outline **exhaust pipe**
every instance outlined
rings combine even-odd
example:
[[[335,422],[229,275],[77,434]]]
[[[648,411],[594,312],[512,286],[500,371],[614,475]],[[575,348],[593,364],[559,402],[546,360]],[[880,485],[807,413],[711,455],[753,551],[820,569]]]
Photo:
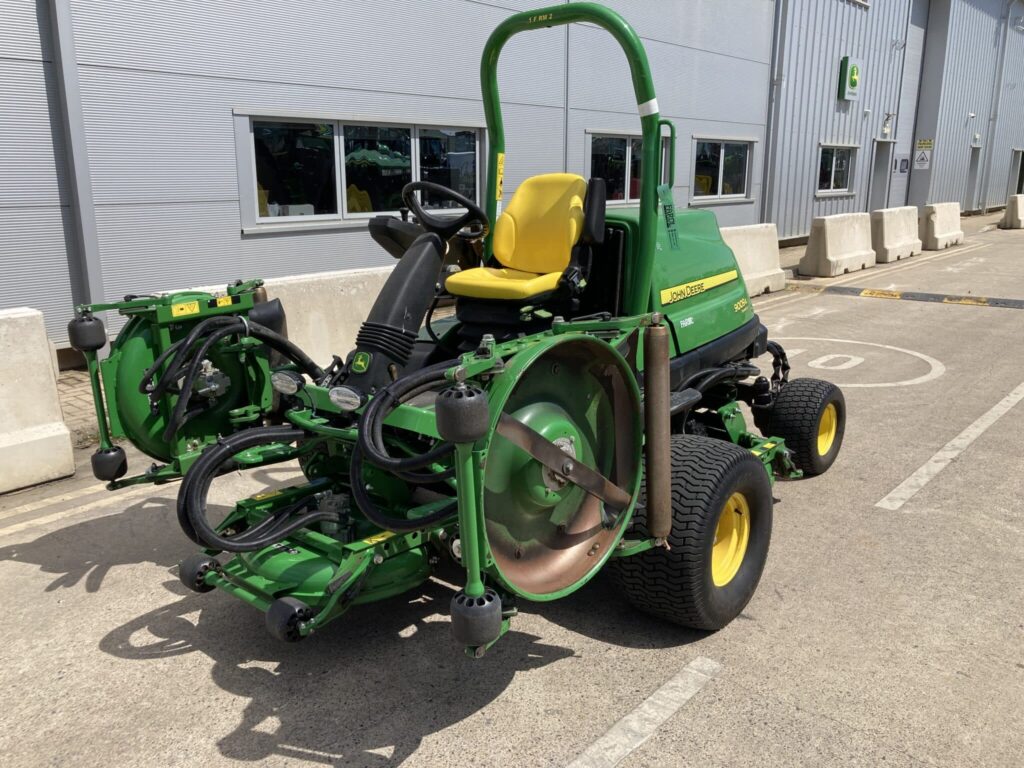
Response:
[[[664,544],[672,530],[671,487],[671,454],[669,351],[669,330],[661,321],[661,315],[655,315],[656,323],[645,328],[643,357],[644,369],[644,397],[647,525],[651,537]]]

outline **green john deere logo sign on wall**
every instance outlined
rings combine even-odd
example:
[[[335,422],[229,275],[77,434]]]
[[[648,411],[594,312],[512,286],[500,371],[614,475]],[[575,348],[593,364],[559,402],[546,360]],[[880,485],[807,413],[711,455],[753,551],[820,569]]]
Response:
[[[351,372],[359,374],[364,373],[369,367],[371,360],[371,355],[363,351],[357,352],[352,361],[350,368]]]
[[[854,101],[858,100],[859,89],[863,79],[863,65],[859,60],[846,56],[841,59],[839,91],[838,99],[848,101]]]

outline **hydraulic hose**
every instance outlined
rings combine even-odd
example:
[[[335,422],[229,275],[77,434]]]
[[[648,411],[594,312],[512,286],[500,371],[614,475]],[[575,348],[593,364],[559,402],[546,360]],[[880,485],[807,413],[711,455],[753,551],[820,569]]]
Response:
[[[189,538],[211,549],[232,552],[254,551],[276,543],[295,531],[316,522],[331,518],[333,513],[316,511],[305,512],[313,498],[306,498],[295,504],[277,511],[252,528],[230,537],[219,534],[210,524],[206,515],[206,499],[213,479],[224,470],[224,465],[240,452],[258,446],[276,443],[293,443],[306,433],[289,425],[252,428],[222,439],[205,450],[191,467],[179,491],[177,510],[182,529]]]
[[[149,394],[154,400],[163,394],[180,376],[180,371],[189,357],[189,353],[195,342],[209,330],[217,327],[237,323],[238,317],[219,316],[207,319],[195,325],[185,338],[174,343],[164,351],[144,373],[139,385],[139,391],[143,394]],[[153,377],[170,356],[176,353],[166,371],[154,385],[150,387]]]
[[[453,499],[447,504],[430,514],[423,517],[412,519],[391,517],[382,512],[373,502],[362,479],[364,457],[362,443],[357,441],[351,457],[350,472],[352,495],[359,509],[369,521],[383,529],[399,533],[409,532],[431,526],[451,516],[457,505],[457,500]]]
[[[147,392],[147,377],[151,378],[152,374],[175,348],[179,350],[168,369],[150,393],[151,400],[159,396],[175,382],[184,377],[178,398],[163,435],[164,440],[171,441],[179,428],[193,416],[206,409],[188,409],[194,384],[202,362],[213,345],[227,336],[238,334],[249,334],[258,339],[296,364],[315,381],[322,381],[326,376],[325,372],[297,346],[286,338],[261,324],[238,317],[215,317],[198,324],[187,337],[164,352],[146,373],[140,386],[140,391]],[[190,349],[200,337],[204,339],[194,353],[190,355]],[[188,358],[187,369],[184,358]]]
[[[376,466],[389,471],[406,472],[424,468],[451,454],[455,447],[449,443],[441,443],[423,454],[413,457],[397,458],[389,455],[383,442],[383,421],[399,404],[412,398],[445,380],[444,372],[455,363],[450,360],[424,369],[394,382],[375,396],[366,408],[360,420],[358,442],[367,460]]]

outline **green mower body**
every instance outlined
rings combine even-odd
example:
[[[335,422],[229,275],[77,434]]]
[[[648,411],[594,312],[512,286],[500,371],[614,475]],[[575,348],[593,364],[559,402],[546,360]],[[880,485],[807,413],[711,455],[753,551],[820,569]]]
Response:
[[[591,3],[573,3],[513,15],[494,31],[484,49],[480,75],[489,137],[485,207],[433,183],[411,182],[402,194],[416,221],[381,216],[370,225],[371,235],[399,260],[357,335],[356,348],[325,371],[250,321],[190,330],[168,317],[165,303],[149,309],[149,325],[125,329],[102,368],[113,429],[183,474],[177,509],[182,529],[203,551],[181,562],[178,576],[189,589],[225,591],[265,612],[268,631],[287,642],[302,639],[357,605],[414,590],[447,562],[466,574],[450,605],[453,634],[470,655],[480,656],[508,630],[519,600],[544,601],[566,597],[606,569],[636,606],[678,624],[712,630],[728,625],[752,597],[767,557],[775,479],[823,473],[834,462],[842,440],[846,406],[837,387],[811,379],[788,381],[789,362],[755,315],[737,262],[709,211],[675,209],[671,193],[675,130],[659,113],[646,55],[635,31],[616,12]],[[639,206],[605,208],[604,182],[557,173],[539,179],[529,194],[548,195],[534,212],[540,218],[565,210],[537,232],[570,232],[568,266],[518,271],[506,261],[523,220],[498,219],[507,156],[496,77],[500,51],[514,33],[574,22],[591,22],[612,34],[627,54],[643,133]],[[146,369],[164,371],[162,382],[207,362],[231,380],[230,394],[183,422],[181,401],[195,390],[187,379],[158,407],[126,393]],[[435,305],[459,279],[446,269],[449,248],[471,242],[480,252],[482,281],[533,280],[549,289],[515,294],[457,292],[455,316],[432,321]],[[272,464],[289,468],[292,480],[237,502],[219,523],[207,516],[209,490],[231,471]],[[422,209],[420,192],[466,212],[447,219]],[[668,182],[662,186],[662,132],[670,138]],[[752,363],[764,354],[772,356],[770,379]],[[175,362],[166,351],[180,338],[183,359]],[[286,358],[271,370],[269,347]],[[515,210],[532,216],[528,194]],[[197,304],[213,308],[220,300],[203,296]],[[274,409],[268,382],[281,400]]]

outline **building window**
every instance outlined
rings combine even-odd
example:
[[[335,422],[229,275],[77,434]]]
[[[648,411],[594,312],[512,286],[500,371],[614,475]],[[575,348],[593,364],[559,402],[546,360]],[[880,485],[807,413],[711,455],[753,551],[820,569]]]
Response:
[[[253,125],[253,135],[259,216],[263,218],[334,215],[338,214],[334,130],[333,123],[308,123],[269,121],[256,121]]]
[[[747,197],[750,153],[751,144],[744,142],[736,142],[705,140],[696,141],[693,192],[695,198],[738,198]]]
[[[403,187],[414,179],[430,181],[446,186],[473,200],[479,201],[479,158],[482,130],[475,128],[435,127],[362,122],[255,119],[251,120],[256,190],[256,218],[247,223],[265,223],[302,218],[345,220],[366,218],[380,213],[397,212],[403,205],[401,194]],[[451,201],[431,201],[429,197],[423,202],[425,208],[453,207]]]
[[[594,134],[591,138],[591,147],[589,173],[590,177],[604,179],[606,184],[606,198],[608,202],[631,203],[638,202],[640,197],[640,187],[642,152],[642,138],[633,136]],[[662,138],[662,177],[659,183],[666,183],[668,176],[667,160],[669,138]]]
[[[848,147],[842,147],[822,146],[820,152],[818,187],[818,192],[844,192],[849,191],[849,187],[853,154],[853,149]]]

